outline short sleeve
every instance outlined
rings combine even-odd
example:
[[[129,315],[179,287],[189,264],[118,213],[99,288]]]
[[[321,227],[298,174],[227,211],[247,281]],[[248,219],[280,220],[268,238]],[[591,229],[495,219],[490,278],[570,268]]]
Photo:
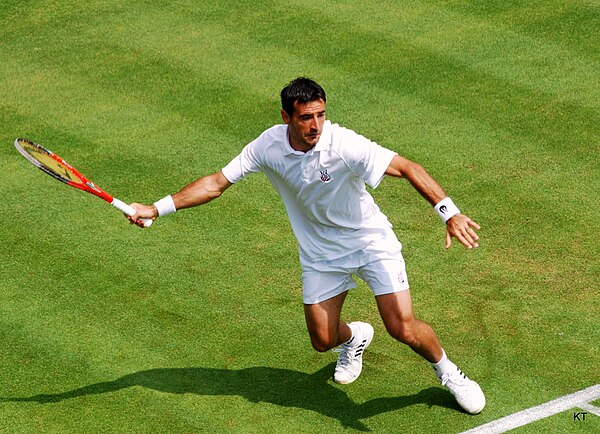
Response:
[[[229,182],[234,183],[245,178],[248,174],[262,171],[259,159],[257,149],[259,145],[260,137],[244,147],[241,153],[237,156],[226,166],[222,170],[222,172]]]
[[[353,172],[373,188],[377,187],[383,178],[387,169],[393,158],[397,153],[381,146],[378,144],[348,129],[341,128],[341,138],[339,150],[343,158]]]

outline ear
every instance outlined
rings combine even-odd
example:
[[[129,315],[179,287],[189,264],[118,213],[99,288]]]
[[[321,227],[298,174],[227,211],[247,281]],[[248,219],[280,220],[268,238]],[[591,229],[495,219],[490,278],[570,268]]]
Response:
[[[289,124],[290,122],[290,117],[288,113],[284,110],[282,108],[281,113],[282,120],[283,120],[285,124]]]

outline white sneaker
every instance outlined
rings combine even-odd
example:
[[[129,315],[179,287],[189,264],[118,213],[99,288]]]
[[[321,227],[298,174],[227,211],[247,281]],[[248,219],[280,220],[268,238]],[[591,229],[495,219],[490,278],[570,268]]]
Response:
[[[364,351],[370,344],[373,338],[374,330],[370,324],[362,322],[349,323],[355,326],[358,331],[355,334],[354,338],[350,344],[344,344],[332,351],[339,353],[333,379],[336,383],[343,384],[349,384],[356,380],[359,376],[362,370],[362,358]]]
[[[481,412],[485,406],[486,400],[481,388],[475,381],[471,380],[458,368],[455,372],[443,374],[440,379],[442,385],[444,386],[454,395],[457,402],[465,411],[471,414],[477,414]]]

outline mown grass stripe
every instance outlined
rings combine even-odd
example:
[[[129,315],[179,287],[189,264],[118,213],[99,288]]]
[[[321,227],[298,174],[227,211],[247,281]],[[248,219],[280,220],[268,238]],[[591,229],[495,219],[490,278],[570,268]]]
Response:
[[[253,401],[246,383],[237,396],[166,393],[146,387],[131,387],[110,393],[84,395],[45,405],[26,402],[1,404],[0,429],[15,432],[153,431],[340,432],[359,415],[363,430],[424,432],[458,431],[548,399],[548,389],[559,395],[592,382],[588,361],[598,359],[595,294],[597,231],[593,200],[598,190],[594,106],[575,82],[596,95],[594,76],[584,77],[597,62],[592,40],[577,49],[575,39],[534,26],[527,32],[530,7],[521,1],[432,5],[425,2],[323,2],[318,5],[270,0],[217,2],[19,2],[8,0],[2,5],[11,23],[0,27],[0,86],[1,159],[6,169],[1,191],[3,216],[0,258],[4,353],[0,377],[19,396],[49,393],[63,394],[152,369],[205,367],[226,370],[231,379],[246,368],[271,366],[287,370],[282,379],[326,369],[319,383],[294,383],[295,408],[276,400]],[[457,411],[452,400],[418,358],[388,338],[366,287],[350,295],[344,316],[372,320],[379,337],[365,359],[365,382],[343,391],[328,383],[330,355],[312,353],[303,322],[295,243],[278,197],[259,175],[229,190],[216,204],[175,214],[145,233],[118,222],[123,218],[98,200],[60,186],[20,161],[11,143],[23,130],[51,148],[61,149],[103,186],[128,199],[153,201],[223,164],[262,129],[279,120],[278,90],[298,74],[312,75],[328,89],[330,117],[426,165],[462,207],[484,226],[478,252],[443,249],[443,229],[426,203],[405,183],[387,179],[374,194],[404,242],[417,314],[434,324],[453,357],[469,375],[481,381],[493,404],[476,420]],[[553,27],[585,31],[591,21],[556,24],[567,7],[552,0],[539,13]],[[523,56],[528,43],[537,62],[529,66]],[[265,374],[260,381],[267,393],[273,384]],[[322,413],[301,401],[324,404]],[[38,275],[49,263],[54,268],[43,278]],[[273,388],[283,399],[290,390]]]

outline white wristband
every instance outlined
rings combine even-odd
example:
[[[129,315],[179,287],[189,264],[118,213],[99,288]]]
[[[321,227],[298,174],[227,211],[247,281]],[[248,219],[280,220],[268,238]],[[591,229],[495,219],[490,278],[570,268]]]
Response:
[[[460,213],[460,211],[448,196],[440,201],[437,205],[435,205],[434,209],[439,216],[445,223],[451,218],[455,215]]]
[[[176,208],[173,199],[171,195],[165,197],[154,203],[154,206],[157,208],[158,214],[161,217],[176,212]]]

